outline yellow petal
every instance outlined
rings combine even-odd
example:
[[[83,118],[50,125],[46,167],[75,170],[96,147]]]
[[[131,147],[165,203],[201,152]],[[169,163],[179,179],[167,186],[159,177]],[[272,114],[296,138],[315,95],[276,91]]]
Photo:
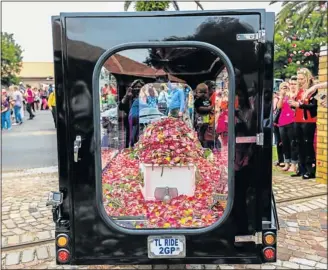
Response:
[[[170,227],[170,223],[164,223],[163,227],[165,228],[169,228]]]

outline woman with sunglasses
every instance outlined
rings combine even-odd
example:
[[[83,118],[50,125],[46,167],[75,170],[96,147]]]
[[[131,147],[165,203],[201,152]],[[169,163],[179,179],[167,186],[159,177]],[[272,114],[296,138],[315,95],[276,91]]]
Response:
[[[288,101],[294,98],[294,94],[290,90],[288,82],[282,82],[279,87],[279,99],[277,104],[277,108],[281,110],[278,122],[279,130],[281,138],[284,157],[284,161],[285,165],[282,169],[284,171],[288,171],[288,170],[296,172],[296,166],[298,162],[298,158],[297,153],[293,147],[292,148],[292,143],[294,139],[294,131],[295,113],[293,109],[288,105]]]
[[[313,77],[310,71],[305,68],[301,68],[297,73],[297,79],[299,87],[299,90],[295,100],[290,100],[289,104],[291,107],[296,109],[295,122],[295,126],[298,146],[299,156],[299,169],[297,173],[291,176],[302,176],[303,179],[308,179],[315,178],[316,162],[316,158],[314,144],[314,139],[316,128],[317,106],[317,100],[313,97],[317,94],[316,90],[309,98],[305,96],[306,91],[313,86]]]

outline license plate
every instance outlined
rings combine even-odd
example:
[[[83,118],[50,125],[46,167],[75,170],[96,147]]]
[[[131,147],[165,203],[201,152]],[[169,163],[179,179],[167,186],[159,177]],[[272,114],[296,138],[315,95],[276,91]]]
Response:
[[[185,236],[181,235],[183,236],[149,236],[148,239],[148,257],[151,258],[184,258],[186,255],[186,241]]]

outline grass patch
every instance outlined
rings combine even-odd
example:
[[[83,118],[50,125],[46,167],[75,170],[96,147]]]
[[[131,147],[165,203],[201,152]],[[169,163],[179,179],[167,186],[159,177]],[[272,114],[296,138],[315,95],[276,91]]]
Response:
[[[276,146],[273,146],[272,151],[272,158],[273,162],[277,161],[278,159],[277,149]]]

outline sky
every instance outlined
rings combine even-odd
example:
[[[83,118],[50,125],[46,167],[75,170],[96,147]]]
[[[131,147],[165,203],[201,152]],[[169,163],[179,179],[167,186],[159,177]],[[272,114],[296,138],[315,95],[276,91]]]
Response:
[[[124,2],[30,2],[2,2],[2,32],[14,33],[14,38],[23,49],[23,62],[53,62],[52,47],[51,16],[58,15],[62,12],[118,12],[123,11]],[[270,6],[268,2],[206,2],[200,1],[205,10],[245,9],[256,9],[258,8],[277,13],[281,8],[281,2]],[[196,10],[196,4],[192,2],[187,2],[177,1],[181,10]],[[133,11],[133,6],[132,4],[129,11]],[[174,10],[171,6],[170,10]]]

